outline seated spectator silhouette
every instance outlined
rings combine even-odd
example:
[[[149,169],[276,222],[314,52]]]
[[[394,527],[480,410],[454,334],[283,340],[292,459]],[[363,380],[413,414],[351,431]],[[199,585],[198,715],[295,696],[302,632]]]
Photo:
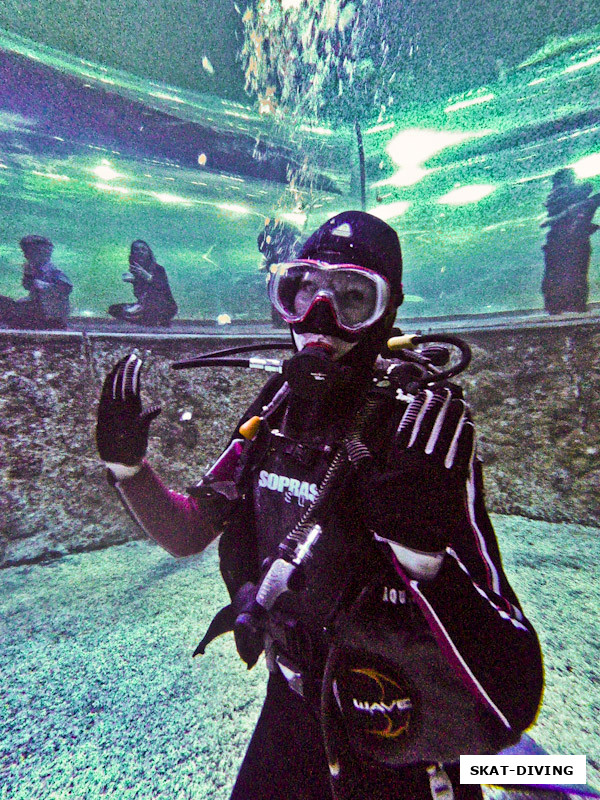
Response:
[[[136,302],[112,304],[107,312],[117,319],[145,326],[169,326],[173,317],[177,314],[178,308],[170,289],[165,269],[155,261],[153,253],[149,245],[144,240],[137,240],[132,243],[129,258],[129,271],[123,274],[123,281],[131,283]]]
[[[22,285],[28,292],[28,296],[16,300],[0,295],[0,322],[11,327],[25,329],[66,329],[70,311],[69,296],[73,287],[71,282],[63,272],[55,267],[51,259],[54,244],[48,239],[38,235],[27,235],[20,240],[20,246],[24,256]]]
[[[568,169],[557,170],[552,179],[552,189],[545,203],[549,216],[540,227],[549,227],[546,242],[543,246],[545,266],[542,288],[545,309],[551,314],[586,311],[589,292],[588,277],[591,253],[591,235],[600,227],[592,222],[600,201],[600,193],[592,194],[593,188],[591,183],[580,184],[576,181],[574,170]]]

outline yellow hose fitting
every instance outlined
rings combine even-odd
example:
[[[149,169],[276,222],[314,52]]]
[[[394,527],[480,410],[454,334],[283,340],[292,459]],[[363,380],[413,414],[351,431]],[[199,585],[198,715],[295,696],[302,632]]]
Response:
[[[262,419],[260,416],[253,416],[239,427],[239,432],[245,439],[250,440],[254,439],[257,433],[261,423]]]
[[[387,345],[388,349],[392,351],[404,349],[413,350],[415,346],[412,341],[416,336],[416,334],[404,334],[404,335],[392,337],[388,340]]]

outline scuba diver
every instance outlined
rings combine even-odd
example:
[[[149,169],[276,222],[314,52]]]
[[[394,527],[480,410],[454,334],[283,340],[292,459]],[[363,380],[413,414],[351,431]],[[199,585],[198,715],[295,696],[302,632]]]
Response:
[[[146,326],[169,326],[173,317],[177,314],[178,308],[170,289],[165,269],[155,261],[153,253],[149,245],[144,240],[135,240],[131,246],[129,258],[129,271],[123,274],[123,281],[132,285],[137,302],[112,304],[107,311],[114,318]]]
[[[27,235],[20,240],[20,246],[24,256],[22,285],[29,293],[27,297],[16,300],[0,295],[0,322],[15,328],[48,329],[66,329],[70,311],[69,296],[73,287],[71,282],[63,272],[55,267],[51,259],[54,244],[48,238],[37,235]]]
[[[600,201],[600,193],[592,194],[593,188],[591,183],[577,184],[573,169],[564,168],[557,171],[552,177],[552,189],[545,203],[549,217],[540,225],[549,229],[543,246],[545,267],[542,288],[545,310],[552,315],[567,312],[586,312],[589,293],[588,276],[591,254],[590,236],[600,227],[592,222]]]
[[[397,310],[403,299],[401,247],[394,229],[366,212],[350,211],[335,215],[308,238],[296,259],[277,265],[269,286],[270,301],[290,326],[295,353],[267,383],[241,419],[225,451],[201,481],[184,494],[168,489],[145,459],[150,422],[161,412],[158,406],[143,409],[140,396],[141,361],[134,353],[118,362],[105,379],[98,409],[96,440],[109,480],[134,518],[154,540],[176,557],[199,553],[218,536],[221,571],[232,601],[216,615],[195,654],[221,633],[232,630],[239,655],[251,669],[263,652],[270,673],[265,701],[234,786],[230,800],[453,800],[482,800],[481,786],[459,783],[459,754],[495,753],[517,740],[536,716],[544,683],[539,642],[504,574],[496,538],[484,504],[481,465],[475,454],[474,425],[459,386],[445,379],[431,385],[416,379],[413,363],[398,364],[385,358]]]

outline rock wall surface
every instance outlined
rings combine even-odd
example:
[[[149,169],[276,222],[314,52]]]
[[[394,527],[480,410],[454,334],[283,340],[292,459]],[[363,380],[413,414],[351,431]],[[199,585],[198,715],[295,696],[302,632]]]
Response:
[[[600,524],[600,329],[595,326],[564,326],[552,328],[509,331],[483,331],[465,336],[473,348],[473,364],[460,378],[472,408],[478,432],[478,454],[483,461],[488,505],[492,511],[557,522],[578,522],[591,525]]]
[[[174,372],[169,368],[172,361],[237,343],[229,337],[226,342],[210,337],[163,337],[67,333],[11,334],[0,334],[0,567],[49,559],[68,553],[100,548],[144,536],[119,505],[96,455],[93,437],[95,409],[104,375],[116,360],[137,347],[144,360],[143,395],[147,403],[160,402],[164,411],[152,425],[148,457],[169,485],[181,489],[197,481],[220,452],[238,418],[263,383],[266,374],[239,369],[211,368]],[[488,506],[493,511],[553,521],[568,521],[597,525],[600,518],[600,330],[596,325],[571,325],[540,329],[472,331],[463,335],[473,348],[473,365],[460,377],[473,411],[479,435],[479,453],[485,465]]]

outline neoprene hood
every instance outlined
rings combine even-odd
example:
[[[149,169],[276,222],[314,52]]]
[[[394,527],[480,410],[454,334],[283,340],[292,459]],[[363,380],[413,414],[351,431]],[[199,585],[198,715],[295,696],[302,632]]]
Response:
[[[304,244],[299,254],[299,258],[320,260],[330,263],[347,263],[365,267],[381,275],[389,281],[396,307],[400,305],[403,299],[402,280],[402,254],[398,237],[394,229],[379,218],[362,211],[345,211],[331,218],[315,231]]]

